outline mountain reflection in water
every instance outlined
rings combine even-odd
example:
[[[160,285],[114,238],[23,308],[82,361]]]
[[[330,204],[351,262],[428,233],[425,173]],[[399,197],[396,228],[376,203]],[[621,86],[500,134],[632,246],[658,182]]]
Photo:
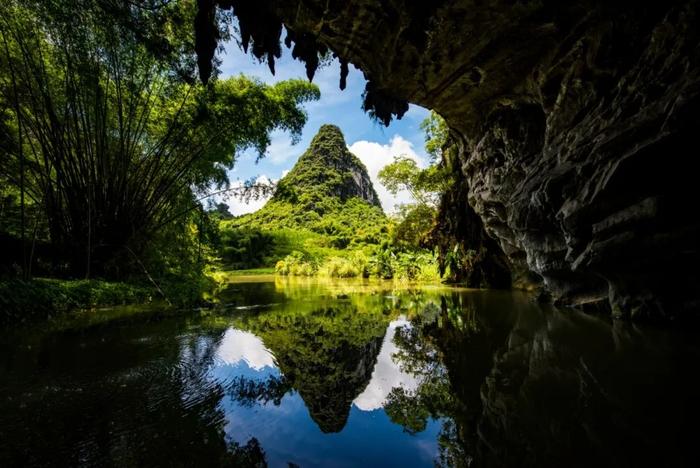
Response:
[[[143,314],[105,323],[68,322],[50,327],[7,331],[0,342],[0,466],[32,465],[261,466],[468,466],[588,466],[592,464],[622,466],[694,466],[699,460],[694,448],[699,386],[692,371],[700,354],[695,331],[652,329],[537,305],[519,293],[395,285],[391,283],[298,281],[255,278],[231,284],[220,293],[221,310],[168,318]]]

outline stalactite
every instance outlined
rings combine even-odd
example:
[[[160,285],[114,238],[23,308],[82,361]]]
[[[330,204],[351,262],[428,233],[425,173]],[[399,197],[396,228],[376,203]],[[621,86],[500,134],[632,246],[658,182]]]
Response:
[[[254,3],[241,0],[198,0],[198,10],[195,20],[195,47],[201,82],[207,83],[213,72],[214,55],[220,36],[214,13],[217,7],[224,10],[231,10],[239,22],[240,40],[246,54],[250,46],[253,55],[261,61],[265,61],[274,76],[275,70],[275,60],[281,57],[281,37],[284,24],[274,12],[271,0],[261,0]],[[317,35],[307,32],[298,32],[286,27],[285,45],[291,50],[293,58],[299,60],[305,64],[307,78],[312,81],[321,61],[330,51],[329,47],[318,39]],[[374,119],[388,126],[394,117],[400,119],[408,109],[408,102],[391,95],[385,90],[378,88],[370,78],[363,95],[363,109]],[[340,60],[340,75],[339,86],[341,90],[345,89],[349,72],[348,61],[334,52],[334,56]]]

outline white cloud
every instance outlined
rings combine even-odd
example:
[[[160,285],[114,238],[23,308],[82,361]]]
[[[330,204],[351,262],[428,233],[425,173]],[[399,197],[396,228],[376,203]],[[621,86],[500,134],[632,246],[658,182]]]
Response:
[[[243,361],[252,369],[261,370],[267,367],[275,367],[274,359],[271,353],[259,338],[248,332],[229,328],[225,333],[216,354],[217,358],[225,364],[235,365]]]
[[[362,411],[372,411],[383,407],[389,394],[393,388],[402,387],[409,392],[417,388],[418,382],[415,376],[403,372],[391,356],[399,350],[393,341],[397,327],[411,326],[403,316],[389,324],[382,346],[369,383],[363,392],[354,399],[353,404]]]
[[[414,200],[406,190],[398,192],[396,196],[392,195],[378,180],[378,174],[380,170],[388,164],[393,163],[395,156],[404,156],[409,158],[415,160],[419,167],[425,167],[425,161],[413,150],[413,144],[399,135],[395,135],[387,146],[379,143],[362,140],[355,142],[349,146],[349,150],[359,158],[366,166],[370,177],[380,199],[383,209],[387,212],[393,212],[397,204],[412,203]]]
[[[228,204],[230,212],[235,215],[240,215],[254,212],[262,208],[271,197],[270,195],[256,199],[251,199],[246,202],[235,196],[235,191],[232,191],[230,196],[225,198],[224,202]],[[256,178],[256,183],[261,184],[268,184],[276,182],[265,175],[262,175]],[[239,180],[230,183],[230,188],[239,188],[243,186],[243,182]]]

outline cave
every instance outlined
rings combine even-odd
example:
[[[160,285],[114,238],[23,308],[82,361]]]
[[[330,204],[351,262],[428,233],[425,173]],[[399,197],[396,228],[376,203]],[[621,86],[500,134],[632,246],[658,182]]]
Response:
[[[424,3],[397,0],[301,1],[259,1],[254,6],[237,0],[200,0],[196,25],[200,75],[207,81],[216,44],[215,8],[231,9],[239,21],[242,43],[274,70],[274,59],[281,54],[280,39],[284,25],[287,45],[295,57],[306,62],[308,79],[312,79],[320,55],[331,53],[340,58],[340,84],[343,88],[349,62],[362,71],[367,79],[363,108],[383,124],[402,116],[411,102],[434,110],[447,121],[456,147],[465,197],[450,212],[470,220],[471,226],[497,242],[490,254],[507,257],[512,271],[526,272],[529,282],[542,283],[543,295],[558,304],[612,313],[616,317],[657,320],[697,317],[700,224],[692,209],[698,200],[692,151],[696,131],[700,128],[700,61],[698,1],[674,1],[649,3],[586,1],[559,2],[442,0]]]

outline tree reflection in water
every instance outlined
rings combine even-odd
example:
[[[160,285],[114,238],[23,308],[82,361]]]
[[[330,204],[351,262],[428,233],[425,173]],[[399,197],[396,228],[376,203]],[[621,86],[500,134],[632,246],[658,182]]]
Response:
[[[438,335],[465,340],[479,332],[474,309],[465,303],[465,296],[458,294],[440,297],[439,306],[434,303],[427,303],[421,313],[412,318],[411,324],[396,330],[394,341],[399,350],[393,357],[403,371],[413,374],[418,378],[419,384],[415,390],[408,391],[401,387],[394,388],[388,397],[385,409],[392,421],[403,426],[408,433],[416,433],[424,430],[430,418],[442,420],[442,429],[439,436],[440,456],[440,464],[447,466],[469,465],[471,459],[465,452],[464,441],[460,437],[460,428],[457,424],[457,417],[466,413],[467,405],[454,394],[442,350],[436,341]]]

